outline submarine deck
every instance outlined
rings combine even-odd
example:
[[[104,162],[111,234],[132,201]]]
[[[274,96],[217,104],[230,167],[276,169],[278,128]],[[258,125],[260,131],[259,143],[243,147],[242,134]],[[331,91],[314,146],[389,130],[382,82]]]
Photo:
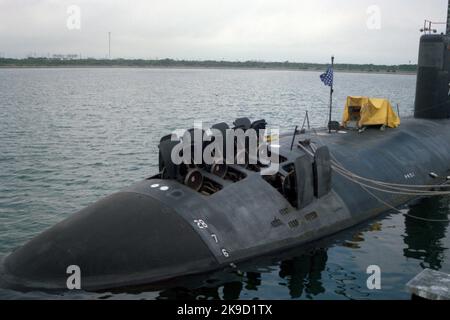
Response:
[[[447,152],[450,148],[450,119],[432,120],[409,118],[402,120],[401,126],[394,129],[386,128],[384,132],[376,128],[369,128],[360,134],[357,130],[346,130],[329,133],[327,129],[310,130],[303,134],[297,135],[294,141],[294,149],[290,151],[293,134],[280,135],[280,154],[295,158],[297,153],[304,151],[296,146],[299,142],[309,140],[317,146],[327,145],[333,161],[355,174],[366,178],[384,182],[408,185],[427,185],[444,183],[450,174],[450,156]],[[353,217],[359,221],[389,209],[383,202],[389,203],[390,207],[396,207],[412,199],[411,195],[376,191],[369,193],[367,189],[350,180],[333,170],[333,190],[337,192],[346,204],[352,213]],[[439,177],[430,177],[430,173],[434,173]],[[382,198],[382,203],[375,198]]]
[[[410,118],[404,118],[402,124],[397,128],[387,128],[383,131],[376,127],[369,127],[362,133],[355,129],[344,129],[337,132],[333,130],[330,134],[327,128],[323,128],[311,129],[302,134],[297,134],[294,143],[294,147],[301,141],[308,140],[319,145],[326,145],[334,151],[345,147],[351,149],[370,148],[374,148],[378,147],[389,140],[392,140],[400,136],[404,136],[404,138],[422,136],[423,133],[433,136],[436,134],[435,129],[442,126],[450,126],[450,119],[430,120]],[[293,133],[284,133],[280,135],[280,146],[282,150],[290,149]]]

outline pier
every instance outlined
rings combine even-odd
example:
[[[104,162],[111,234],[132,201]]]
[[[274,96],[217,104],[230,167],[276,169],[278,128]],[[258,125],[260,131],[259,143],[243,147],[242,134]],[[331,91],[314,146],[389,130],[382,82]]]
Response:
[[[410,281],[408,282],[406,286],[413,296],[429,300],[450,300],[450,274],[445,273],[436,271],[429,269],[422,270],[423,271]]]

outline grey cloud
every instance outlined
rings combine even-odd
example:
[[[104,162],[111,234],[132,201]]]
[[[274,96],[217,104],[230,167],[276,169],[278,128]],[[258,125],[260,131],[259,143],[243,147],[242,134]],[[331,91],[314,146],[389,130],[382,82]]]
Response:
[[[292,61],[325,62],[332,53],[342,62],[398,64],[416,60],[420,26],[425,18],[442,21],[446,19],[447,0],[341,0],[317,0],[313,1],[293,0],[241,0],[153,0],[149,1],[73,0],[0,0],[0,52],[9,56],[24,56],[32,52],[43,55],[50,53],[80,53],[86,56],[105,57],[107,50],[107,32],[111,30],[113,37],[112,53],[114,57],[201,59]],[[78,5],[81,9],[81,30],[70,31],[66,28],[67,10],[68,5]],[[370,30],[366,28],[367,15],[366,11],[369,5],[378,5],[381,10],[381,30]]]

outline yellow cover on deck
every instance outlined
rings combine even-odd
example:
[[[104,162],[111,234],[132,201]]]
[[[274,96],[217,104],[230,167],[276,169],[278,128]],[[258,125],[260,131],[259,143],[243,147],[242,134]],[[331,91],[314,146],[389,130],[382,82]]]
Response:
[[[374,125],[385,125],[392,128],[397,128],[400,124],[400,119],[393,109],[391,104],[387,99],[363,97],[349,96],[346,102],[343,118],[344,128],[351,119],[352,121],[349,109],[351,108],[354,110],[360,108],[358,126],[360,127]]]

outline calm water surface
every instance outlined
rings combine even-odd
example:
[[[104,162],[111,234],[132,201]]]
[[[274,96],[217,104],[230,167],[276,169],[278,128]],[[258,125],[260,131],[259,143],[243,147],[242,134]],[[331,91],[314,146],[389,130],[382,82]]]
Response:
[[[195,120],[211,124],[223,121],[231,123],[236,117],[264,118],[274,127],[289,130],[302,123],[305,110],[309,110],[313,126],[323,126],[327,121],[328,88],[322,85],[316,72],[276,71],[161,69],[0,69],[0,256],[6,255],[13,249],[64,218],[98,199],[157,172],[157,145],[160,138],[174,129],[192,127]],[[210,299],[410,299],[404,284],[426,267],[450,273],[449,237],[448,224],[417,221],[401,214],[389,212],[377,219],[305,248],[257,259],[237,267],[239,271],[223,270],[210,274],[181,279],[160,285],[126,289],[103,293],[73,292],[17,292],[0,288],[0,299],[28,298],[49,299],[59,298],[102,299],[171,299],[175,298]],[[402,117],[411,115],[415,88],[415,76],[337,73],[336,78],[334,118],[339,120],[346,95],[364,95],[386,97],[399,104]],[[450,203],[449,197],[423,199],[407,208],[413,215],[447,220]],[[371,291],[366,288],[366,267],[374,263],[382,268],[382,290]]]

